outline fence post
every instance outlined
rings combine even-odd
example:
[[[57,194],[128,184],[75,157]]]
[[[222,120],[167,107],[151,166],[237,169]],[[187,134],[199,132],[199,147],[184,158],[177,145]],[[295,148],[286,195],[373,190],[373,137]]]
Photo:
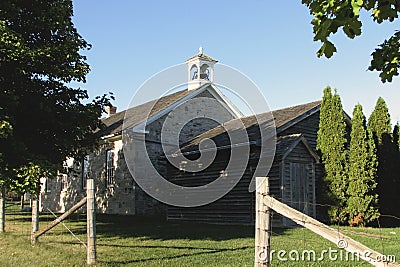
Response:
[[[5,189],[3,188],[1,188],[0,195],[0,232],[4,232],[5,230]]]
[[[271,213],[272,211],[269,206],[265,206],[266,213],[265,215],[266,239],[266,246],[267,264],[268,267],[270,266],[270,263],[272,259],[270,257],[271,249],[271,245],[270,240],[272,231],[271,226],[272,228],[272,223],[271,219],[272,219]],[[265,179],[265,196],[267,196],[270,194],[270,190],[269,179],[267,176]],[[263,199],[263,203],[265,199],[265,197],[264,196]]]
[[[24,194],[22,194],[20,198],[20,210],[22,211],[24,208],[24,202],[25,198],[24,200]]]
[[[32,225],[31,240],[31,244],[35,244],[37,242],[37,238],[35,234],[38,231],[39,227],[39,203],[38,196],[34,196],[34,198],[32,202]]]
[[[264,204],[264,197],[269,194],[269,182],[268,177],[256,177],[256,201],[255,206],[256,210],[255,227],[255,260],[254,267],[270,266],[270,228],[271,224],[270,217],[270,211],[269,207]]]
[[[94,179],[87,179],[87,264],[94,264],[96,261],[96,231],[95,210],[95,194]]]

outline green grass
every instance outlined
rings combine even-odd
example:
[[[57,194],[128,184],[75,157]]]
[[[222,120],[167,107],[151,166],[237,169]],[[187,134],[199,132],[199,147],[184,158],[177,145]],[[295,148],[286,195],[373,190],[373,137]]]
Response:
[[[254,250],[254,231],[252,226],[227,226],[174,223],[169,223],[153,219],[146,219],[127,216],[104,216],[97,216],[97,266],[253,266]],[[6,228],[8,232],[0,235],[0,266],[85,266],[86,254],[84,246],[67,231],[63,226],[59,225],[41,238],[38,245],[32,246],[29,243],[30,213],[8,212]],[[323,249],[337,249],[335,245],[325,240],[304,228],[289,229],[273,228],[274,233],[271,241],[273,250],[316,250],[318,256]],[[379,238],[350,233],[348,235],[375,250],[396,256],[398,262],[400,258],[400,228],[384,228],[382,229],[341,227],[345,230],[377,235]],[[281,262],[275,256],[270,266],[371,266],[362,261],[344,262],[337,261],[333,262],[327,258],[323,261],[296,261]],[[76,215],[65,223],[79,239],[86,241],[86,223],[84,215]],[[50,214],[41,214],[42,227],[54,217]]]

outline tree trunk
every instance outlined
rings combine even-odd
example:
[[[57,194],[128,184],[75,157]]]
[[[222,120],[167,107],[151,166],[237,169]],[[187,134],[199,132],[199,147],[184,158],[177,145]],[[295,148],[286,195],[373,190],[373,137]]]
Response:
[[[5,190],[3,187],[0,192],[0,232],[4,232],[5,230]]]

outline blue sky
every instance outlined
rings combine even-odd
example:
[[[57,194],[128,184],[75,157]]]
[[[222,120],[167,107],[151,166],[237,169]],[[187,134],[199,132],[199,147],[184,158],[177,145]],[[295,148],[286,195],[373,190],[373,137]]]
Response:
[[[378,97],[382,96],[387,102],[392,118],[392,123],[400,119],[400,78],[395,78],[394,82],[383,84],[379,81],[378,73],[367,71],[374,48],[393,34],[399,21],[377,25],[371,21],[368,14],[362,14],[364,21],[363,35],[353,40],[347,39],[341,31],[332,39],[339,50],[332,59],[317,58],[316,53],[320,44],[314,42],[308,9],[299,1],[275,1],[259,0],[239,1],[211,0],[193,1],[136,1],[74,0],[74,16],[73,20],[78,31],[94,47],[85,53],[92,70],[82,87],[87,89],[91,97],[112,91],[116,98],[115,104],[120,111],[126,108],[135,92],[143,82],[156,73],[168,67],[181,63],[198,52],[198,47],[203,45],[205,53],[239,70],[251,78],[262,90],[272,109],[276,109],[321,99],[324,87],[329,86],[338,89],[345,109],[350,115],[355,104],[361,103],[368,117]]]

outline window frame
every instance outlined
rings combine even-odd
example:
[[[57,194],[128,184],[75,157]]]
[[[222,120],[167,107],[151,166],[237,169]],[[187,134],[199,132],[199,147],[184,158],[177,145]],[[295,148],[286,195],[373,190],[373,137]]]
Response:
[[[108,149],[106,152],[106,180],[105,180],[107,189],[108,188],[112,188],[114,187],[115,179],[115,166],[114,161],[115,153],[113,149]]]
[[[59,172],[58,175],[60,177],[61,189],[61,190],[59,191],[64,192],[68,190],[68,180],[69,170],[67,160],[63,161],[63,172]]]

